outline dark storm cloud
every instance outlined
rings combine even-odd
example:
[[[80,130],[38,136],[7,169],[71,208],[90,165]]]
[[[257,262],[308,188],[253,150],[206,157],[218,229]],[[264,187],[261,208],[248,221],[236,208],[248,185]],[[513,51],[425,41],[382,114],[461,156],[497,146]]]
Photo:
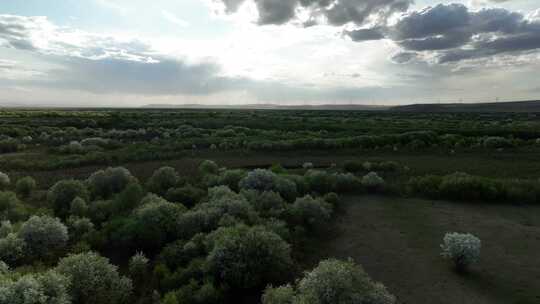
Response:
[[[284,24],[296,18],[297,9],[300,8],[306,9],[313,17],[324,17],[329,24],[338,26],[346,24],[351,22],[360,25],[364,24],[368,18],[374,16],[383,21],[390,15],[396,12],[402,12],[407,10],[411,4],[413,0],[286,0],[253,0],[256,4],[259,15],[258,23],[262,25],[274,24],[277,25]],[[227,13],[233,13],[237,11],[240,5],[248,0],[216,0],[222,1],[225,6]],[[314,19],[307,22],[307,26],[314,25]]]
[[[297,5],[296,1],[270,0],[257,0],[256,2],[259,13],[259,17],[258,24],[283,24],[287,22],[292,19],[295,15],[295,10]]]
[[[473,59],[497,55],[502,53],[519,55],[525,52],[540,50],[540,22],[526,19],[523,14],[499,8],[482,9],[476,12],[470,11],[466,6],[459,4],[439,5],[420,11],[412,12],[400,19],[394,26],[385,28],[377,28],[372,30],[384,33],[385,37],[394,41],[406,51],[424,52],[431,52],[435,54],[439,63],[455,62],[468,59]],[[361,39],[356,39],[348,33],[356,41],[364,41]],[[370,29],[364,30],[367,34]]]

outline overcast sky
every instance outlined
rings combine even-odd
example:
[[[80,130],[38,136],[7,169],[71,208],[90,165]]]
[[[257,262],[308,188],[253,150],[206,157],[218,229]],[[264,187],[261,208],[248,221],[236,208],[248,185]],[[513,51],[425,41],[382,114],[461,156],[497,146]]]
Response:
[[[15,103],[40,105],[137,106],[148,104],[224,104],[269,103],[292,104],[394,104],[461,101],[465,102],[540,99],[540,1],[534,0],[270,0],[1,0],[0,5],[0,104]]]

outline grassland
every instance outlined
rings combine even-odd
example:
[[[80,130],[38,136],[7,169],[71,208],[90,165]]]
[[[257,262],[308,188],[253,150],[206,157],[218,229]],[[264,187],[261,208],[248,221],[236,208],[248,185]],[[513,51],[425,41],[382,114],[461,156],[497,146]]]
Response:
[[[352,258],[362,264],[373,277],[384,282],[397,297],[400,303],[449,303],[478,304],[482,303],[521,304],[531,304],[540,302],[540,262],[533,253],[540,251],[540,207],[475,204],[375,196],[355,196],[347,198],[338,218],[326,236],[313,250],[312,263],[326,257]],[[469,232],[479,236],[483,243],[481,262],[467,275],[456,274],[440,256],[439,244],[447,231]]]

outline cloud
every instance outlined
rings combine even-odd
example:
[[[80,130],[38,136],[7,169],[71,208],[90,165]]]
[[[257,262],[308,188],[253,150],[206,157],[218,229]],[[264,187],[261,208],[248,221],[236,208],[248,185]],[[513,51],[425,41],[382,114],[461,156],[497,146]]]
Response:
[[[190,62],[154,50],[151,45],[139,40],[91,33],[67,27],[59,27],[52,23],[45,17],[29,17],[0,15],[0,40],[3,46],[16,49],[37,60],[47,63],[47,67],[39,71],[31,70],[14,61],[0,60],[0,70],[3,74],[0,78],[0,86],[32,88],[32,90],[57,90],[67,92],[82,92],[102,97],[119,96],[132,96],[151,98],[164,98],[168,96],[192,96],[203,99],[211,95],[222,96],[238,96],[248,95],[250,101],[281,102],[309,101],[314,102],[347,101],[362,99],[387,90],[381,87],[351,87],[323,88],[305,83],[285,84],[279,81],[263,80],[256,80],[246,77],[225,76],[219,64],[211,62]],[[352,73],[350,78],[358,78],[360,74]]]
[[[398,53],[394,55],[391,57],[391,61],[395,63],[402,64],[407,63],[418,57],[418,54],[414,52],[398,52]]]
[[[385,37],[384,33],[378,28],[370,28],[366,29],[361,29],[349,31],[344,31],[345,35],[350,37],[353,41],[358,42],[384,39]]]
[[[31,52],[40,58],[59,67],[46,71],[46,77],[23,80],[26,84],[83,90],[95,93],[112,93],[163,94],[200,94],[225,89],[224,81],[219,75],[220,67],[213,63],[189,63],[154,51],[151,46],[141,41],[94,34],[70,28],[57,27],[45,17],[31,17],[0,15],[0,45],[7,47]],[[7,61],[1,61],[0,69],[14,69],[14,63]]]
[[[164,18],[168,21],[181,27],[188,27],[189,25],[190,24],[186,21],[180,18],[168,11],[164,10],[162,10],[162,14]]]
[[[400,19],[392,26],[361,30],[363,35],[358,39],[354,39],[354,31],[346,33],[356,41],[363,41],[362,36],[367,36],[372,30],[395,42],[406,51],[422,52],[427,53],[438,59],[437,63],[448,63],[494,56],[501,54],[513,54],[517,56],[527,52],[533,52],[540,49],[540,21],[532,18],[528,18],[521,13],[509,11],[501,8],[485,8],[478,11],[471,11],[463,4],[440,4],[433,7],[429,7],[423,10],[410,12]]]
[[[247,2],[255,3],[259,17],[258,24],[263,25],[281,25],[292,21],[301,19],[298,12],[302,12],[309,17],[308,20],[303,20],[303,25],[313,25],[317,23],[317,20],[322,19],[329,24],[336,26],[340,26],[349,23],[353,23],[357,25],[361,25],[365,24],[369,21],[374,21],[378,23],[384,23],[389,16],[397,12],[403,12],[407,10],[412,3],[412,0],[303,0],[214,0],[223,4],[225,8],[225,12],[229,14],[237,12],[242,5]]]

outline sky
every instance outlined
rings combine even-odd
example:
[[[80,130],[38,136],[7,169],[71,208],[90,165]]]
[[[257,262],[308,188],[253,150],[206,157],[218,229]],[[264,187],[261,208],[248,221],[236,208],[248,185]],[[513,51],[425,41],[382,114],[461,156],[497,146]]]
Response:
[[[87,106],[131,107],[152,104],[201,104],[224,105],[249,104],[351,104],[384,105],[449,102],[484,102],[540,99],[540,0],[196,0],[1,0],[0,5],[0,105]]]

